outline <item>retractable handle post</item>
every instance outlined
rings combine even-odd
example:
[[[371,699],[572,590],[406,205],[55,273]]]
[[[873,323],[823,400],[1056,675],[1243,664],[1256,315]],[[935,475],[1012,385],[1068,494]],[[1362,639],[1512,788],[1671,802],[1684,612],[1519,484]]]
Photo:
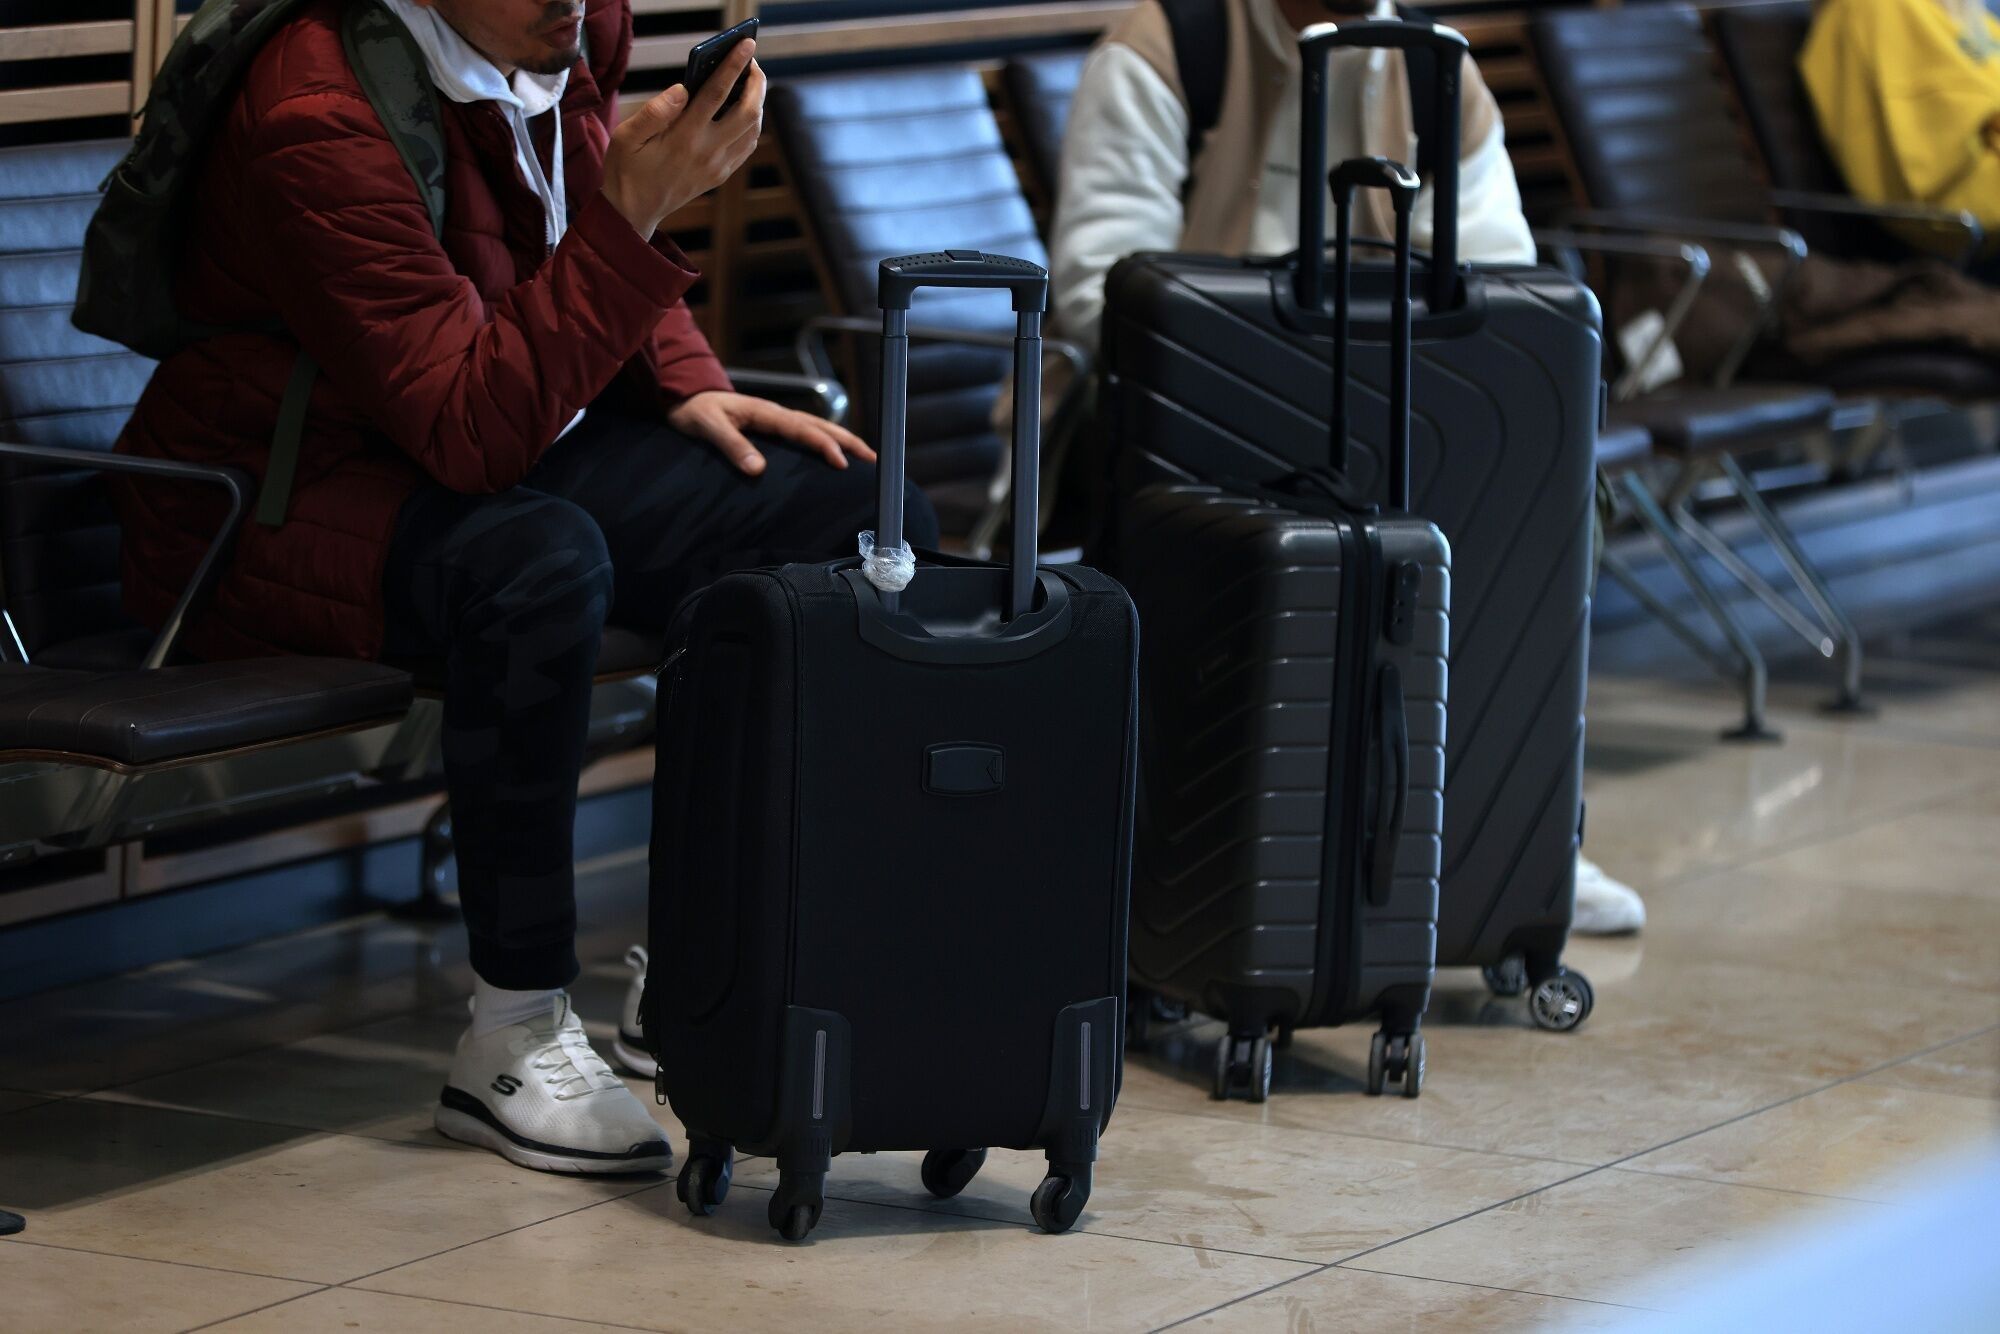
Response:
[[[894,551],[903,545],[903,500],[907,427],[908,315],[915,292],[924,287],[1007,290],[1016,314],[1012,460],[1012,550],[1006,614],[1009,621],[1031,610],[1035,583],[1038,529],[1042,319],[1047,308],[1049,279],[1045,268],[1028,260],[972,250],[949,250],[884,259],[879,266],[878,294],[883,313],[882,428],[878,451],[879,477],[877,547]]]
[[[1420,183],[1415,171],[1383,156],[1345,160],[1327,175],[1336,206],[1332,436],[1333,468],[1345,473],[1348,436],[1349,314],[1351,297],[1352,203],[1356,188],[1381,188],[1389,193],[1395,220],[1394,272],[1391,296],[1390,433],[1387,448],[1389,505],[1406,512],[1410,506],[1410,425],[1412,405],[1411,218]]]
[[[1434,163],[1433,196],[1433,233],[1427,302],[1431,311],[1447,310],[1454,301],[1457,275],[1461,76],[1469,44],[1458,31],[1433,23],[1398,19],[1365,19],[1345,23],[1313,25],[1301,34],[1299,46],[1303,72],[1300,179],[1299,257],[1295,294],[1301,308],[1323,309],[1325,276],[1323,248],[1325,197],[1303,185],[1326,177],[1325,127],[1328,111],[1327,70],[1331,51],[1337,48],[1391,49],[1404,52],[1407,59],[1422,52],[1435,60],[1433,128],[1436,143],[1428,146]]]

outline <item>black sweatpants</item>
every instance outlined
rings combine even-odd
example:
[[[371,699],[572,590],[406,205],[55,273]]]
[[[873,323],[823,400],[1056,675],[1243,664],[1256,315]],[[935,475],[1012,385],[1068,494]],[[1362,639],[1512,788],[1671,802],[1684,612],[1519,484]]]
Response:
[[[875,526],[876,469],[856,460],[844,471],[795,446],[759,439],[768,468],[747,478],[711,447],[606,398],[547,453],[522,486],[493,495],[465,495],[427,484],[401,510],[385,571],[387,619],[383,656],[391,660],[443,660],[445,671],[443,755],[454,828],[459,885],[475,972],[491,985],[511,989],[556,988],[575,979],[573,825],[597,651],[606,622],[655,633],[664,629],[683,596],[721,572],[771,558],[852,554],[857,531]],[[934,545],[937,520],[914,487],[906,500],[908,540]]]

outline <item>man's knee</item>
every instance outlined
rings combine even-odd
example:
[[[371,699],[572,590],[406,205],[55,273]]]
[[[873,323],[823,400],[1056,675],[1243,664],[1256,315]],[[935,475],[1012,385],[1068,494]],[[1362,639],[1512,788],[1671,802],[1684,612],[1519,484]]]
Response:
[[[514,504],[492,507],[455,537],[457,552],[446,555],[472,573],[477,586],[466,608],[475,620],[487,623],[514,621],[561,622],[594,639],[608,614],[613,588],[613,568],[605,537],[595,520],[579,506],[557,497],[536,495]]]

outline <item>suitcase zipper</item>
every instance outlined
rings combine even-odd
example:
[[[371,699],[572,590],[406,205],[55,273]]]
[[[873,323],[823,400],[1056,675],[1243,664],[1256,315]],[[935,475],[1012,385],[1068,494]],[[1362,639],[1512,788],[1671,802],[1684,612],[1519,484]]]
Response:
[[[1347,981],[1353,965],[1361,819],[1357,788],[1366,784],[1366,699],[1362,684],[1372,677],[1373,628],[1380,613],[1375,595],[1380,571],[1374,525],[1368,518],[1351,514],[1336,521],[1342,534],[1341,628],[1337,637],[1328,753],[1326,811],[1323,829],[1319,931],[1312,997],[1300,1025],[1317,1025],[1346,1017],[1338,1011],[1348,996]]]

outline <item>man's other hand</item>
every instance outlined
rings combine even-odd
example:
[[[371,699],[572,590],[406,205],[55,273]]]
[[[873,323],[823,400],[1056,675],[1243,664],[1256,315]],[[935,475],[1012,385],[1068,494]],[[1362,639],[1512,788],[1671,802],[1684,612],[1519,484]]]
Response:
[[[806,412],[786,408],[772,401],[731,392],[705,391],[683,401],[666,416],[669,424],[680,432],[710,444],[747,475],[755,476],[765,471],[765,459],[744,433],[747,429],[773,436],[820,454],[831,467],[846,469],[849,455],[872,462],[877,455],[861,438],[840,426]]]

